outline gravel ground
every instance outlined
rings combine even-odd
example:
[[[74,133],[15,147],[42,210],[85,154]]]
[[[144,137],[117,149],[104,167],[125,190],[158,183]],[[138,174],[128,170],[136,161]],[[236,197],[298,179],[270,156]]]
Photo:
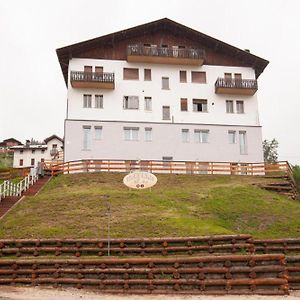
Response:
[[[62,300],[102,300],[138,300],[142,298],[145,300],[182,300],[180,299],[189,300],[240,300],[244,299],[251,300],[300,300],[300,291],[295,292],[291,292],[291,295],[287,296],[234,296],[230,295],[224,296],[186,296],[182,295],[178,296],[174,295],[125,295],[114,295],[102,294],[98,292],[86,291],[74,289],[59,289],[35,287],[12,287],[2,286],[0,289],[0,300],[53,300],[57,299]]]

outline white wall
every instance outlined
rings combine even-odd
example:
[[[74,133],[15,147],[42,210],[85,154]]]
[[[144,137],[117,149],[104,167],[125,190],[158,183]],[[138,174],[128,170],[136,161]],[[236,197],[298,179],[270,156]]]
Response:
[[[235,162],[262,162],[263,158],[261,128],[256,126],[228,126],[197,124],[174,124],[125,122],[79,121],[65,120],[66,133],[65,138],[65,161],[84,159],[129,159],[136,160],[140,159],[151,160],[162,160],[162,156],[172,156],[174,160],[184,160],[218,162],[222,161]],[[124,126],[133,127],[139,127],[139,136],[138,141],[125,141],[123,129]],[[195,129],[205,129],[210,131],[208,143],[195,143],[193,134]],[[91,147],[88,151],[83,149],[83,126],[91,126]],[[247,131],[247,154],[240,154],[238,131]],[[237,142],[234,144],[230,144],[228,138],[228,130],[235,130],[237,133]],[[187,143],[182,142],[181,129],[189,129],[190,133],[190,141]],[[152,141],[145,141],[144,134],[145,127],[152,127]],[[96,140],[95,138],[94,126],[102,126],[102,140]]]
[[[50,153],[53,144],[57,144],[57,150],[60,151],[63,144],[59,139],[55,138],[52,138],[47,144],[47,145],[42,146],[44,147],[39,149],[29,148],[13,148],[14,150],[13,168],[31,167],[31,159],[34,158],[35,160],[35,168],[38,164],[39,161],[40,163],[42,159],[47,160],[51,160],[52,158],[51,154]],[[23,166],[20,166],[20,159],[23,159]],[[20,152],[20,150],[23,150],[23,153]],[[44,149],[44,152],[42,152],[42,149]],[[33,154],[32,150],[35,150]]]
[[[162,121],[162,105],[171,106],[171,114],[174,118],[174,123],[195,123],[218,124],[247,125],[259,125],[257,100],[256,95],[252,96],[242,96],[220,95],[215,94],[215,82],[218,77],[224,77],[224,72],[235,73],[242,73],[243,79],[254,79],[255,76],[253,68],[239,67],[209,66],[205,65],[200,67],[194,66],[187,66],[156,64],[128,63],[125,61],[101,60],[91,59],[70,59],[69,71],[83,71],[85,65],[100,66],[104,66],[104,72],[115,72],[115,90],[83,89],[72,88],[69,82],[68,99],[68,114],[67,119],[90,120],[112,120],[135,121],[152,121],[169,123],[172,121]],[[83,108],[83,93],[92,94],[104,94],[104,109],[87,108]],[[226,114],[225,100],[244,100],[245,110],[245,114]],[[140,104],[139,110],[123,110],[123,95],[134,95],[139,96]],[[193,112],[192,107],[192,99],[208,99],[208,113]],[[128,67],[139,68],[139,80],[123,80],[123,67]],[[207,84],[191,83],[191,71],[206,71]],[[152,112],[144,112],[144,97],[152,97]],[[161,85],[161,77],[170,77],[170,90],[162,90]],[[180,98],[188,98],[188,112],[180,112]],[[187,70],[187,83],[179,83],[179,70]],[[148,68],[152,70],[152,81],[144,81],[144,68]]]

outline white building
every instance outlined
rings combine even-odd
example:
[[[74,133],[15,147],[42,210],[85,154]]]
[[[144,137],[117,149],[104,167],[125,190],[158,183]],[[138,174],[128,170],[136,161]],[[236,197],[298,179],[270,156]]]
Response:
[[[53,159],[63,148],[63,141],[59,136],[53,135],[44,140],[44,143],[31,143],[28,140],[25,145],[21,145],[10,147],[14,151],[13,168],[37,167],[40,162],[48,161]]]
[[[167,18],[73,45],[58,49],[57,53],[68,90],[67,115],[65,122],[65,161],[84,159],[166,160],[226,162],[263,162],[261,127],[259,120],[257,97],[257,79],[267,65],[267,61],[252,54],[248,51],[239,49],[189,28],[168,19]]]

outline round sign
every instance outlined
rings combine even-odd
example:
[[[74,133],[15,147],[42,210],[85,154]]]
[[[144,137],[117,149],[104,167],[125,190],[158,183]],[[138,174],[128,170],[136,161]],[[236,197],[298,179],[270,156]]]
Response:
[[[127,187],[137,189],[142,189],[149,188],[153,186],[157,183],[157,177],[153,174],[148,172],[138,171],[139,172],[134,172],[127,175],[123,178],[123,182]]]

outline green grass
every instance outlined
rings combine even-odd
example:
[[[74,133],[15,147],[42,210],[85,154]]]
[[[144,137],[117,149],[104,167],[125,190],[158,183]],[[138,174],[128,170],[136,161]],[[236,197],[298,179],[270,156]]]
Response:
[[[71,237],[97,237],[102,238],[107,236],[108,207],[110,206],[111,216],[111,237],[148,237],[171,236],[192,236],[218,234],[230,234],[247,233],[252,234],[256,237],[300,237],[300,203],[275,193],[262,190],[252,184],[270,180],[269,179],[240,176],[182,175],[158,175],[158,184],[150,190],[130,190],[123,185],[122,180],[125,174],[115,173],[93,173],[85,174],[61,175],[52,179],[36,197],[27,197],[10,212],[0,223],[0,238],[60,237],[64,238]]]
[[[0,169],[4,169],[11,168],[13,165],[13,153],[0,153]]]

